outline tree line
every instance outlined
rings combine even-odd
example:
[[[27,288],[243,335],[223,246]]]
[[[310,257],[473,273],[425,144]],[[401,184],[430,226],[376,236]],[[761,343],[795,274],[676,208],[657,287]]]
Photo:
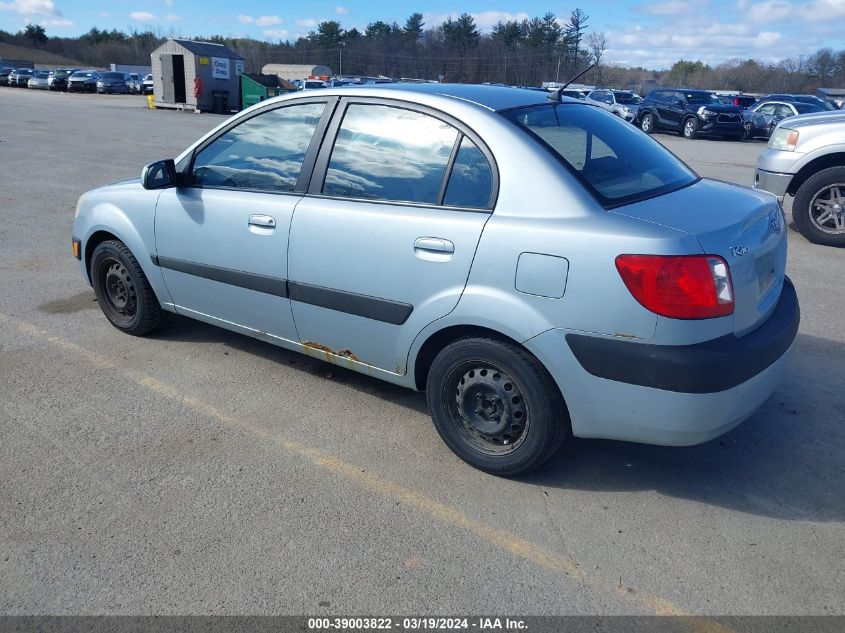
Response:
[[[845,50],[820,49],[810,56],[785,59],[775,65],[752,59],[739,59],[712,66],[700,61],[679,60],[667,70],[625,67],[604,62],[608,39],[605,33],[589,30],[589,15],[576,7],[565,19],[550,13],[529,19],[498,22],[489,33],[482,33],[471,15],[466,13],[431,26],[425,23],[422,13],[413,13],[403,23],[378,21],[368,24],[363,31],[356,28],[345,29],[338,20],[320,22],[316,29],[294,41],[273,42],[216,35],[204,39],[225,44],[244,56],[247,72],[257,72],[267,63],[325,64],[338,74],[434,79],[451,82],[484,82],[536,86],[545,81],[565,81],[591,64],[597,66],[580,80],[585,83],[638,89],[654,84],[756,92],[810,92],[821,86],[845,85]],[[163,32],[104,30],[95,27],[77,38],[49,36],[41,26],[31,24],[17,34],[0,31],[0,42],[39,48],[92,66],[107,67],[110,63],[149,65],[150,53],[166,39]]]

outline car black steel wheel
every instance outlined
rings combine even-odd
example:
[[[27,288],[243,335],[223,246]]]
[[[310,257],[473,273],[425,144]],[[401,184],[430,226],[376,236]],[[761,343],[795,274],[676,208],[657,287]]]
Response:
[[[808,179],[800,186],[795,196],[792,212],[795,223],[800,232],[810,241],[819,244],[832,246],[845,247],[845,167],[832,167],[821,171]]]
[[[460,421],[459,429],[468,443],[480,452],[495,455],[507,454],[519,448],[529,431],[529,417],[525,399],[515,380],[501,369],[492,365],[469,362],[455,368],[447,380],[451,384],[456,384],[454,401],[450,407],[453,419]]]
[[[468,337],[451,343],[437,354],[428,373],[426,384],[426,394],[433,421],[442,439],[456,455],[476,468],[501,476],[512,476],[537,467],[557,450],[569,430],[568,414],[559,389],[542,364],[524,349],[510,342],[480,337]]]
[[[105,316],[118,329],[131,335],[143,335],[159,326],[165,319],[166,314],[162,309],[155,294],[135,257],[121,241],[109,240],[101,243],[95,248],[91,258],[90,269],[92,282],[97,300]]]

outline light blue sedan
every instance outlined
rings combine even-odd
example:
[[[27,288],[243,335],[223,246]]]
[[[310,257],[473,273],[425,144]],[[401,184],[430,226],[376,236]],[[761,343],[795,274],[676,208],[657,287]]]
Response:
[[[127,334],[142,335],[161,325],[168,311],[210,323],[426,393],[434,422],[445,443],[464,461],[493,474],[512,475],[537,467],[570,435],[672,445],[698,444],[724,433],[754,413],[784,379],[800,319],[796,292],[785,274],[787,243],[782,209],[772,195],[701,178],[650,137],[599,107],[534,91],[492,86],[399,84],[302,92],[265,101],[227,120],[176,158],[147,165],[140,180],[116,183],[82,195],[73,228],[73,249],[108,321]]]

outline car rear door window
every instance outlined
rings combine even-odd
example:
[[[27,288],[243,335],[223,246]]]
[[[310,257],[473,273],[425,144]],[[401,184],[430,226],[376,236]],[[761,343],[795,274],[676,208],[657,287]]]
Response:
[[[492,195],[492,173],[489,163],[479,148],[468,137],[463,137],[454,161],[445,193],[443,203],[448,206],[480,208],[489,208]]]
[[[196,155],[192,172],[192,184],[199,186],[237,188],[275,192],[288,192],[294,190],[312,137],[325,107],[325,103],[307,103],[287,106],[267,111],[250,118],[219,136]]]
[[[349,105],[343,117],[332,151],[323,186],[324,195],[393,201],[438,204],[441,187],[458,133],[454,127],[436,118],[416,111],[384,105],[354,103]]]

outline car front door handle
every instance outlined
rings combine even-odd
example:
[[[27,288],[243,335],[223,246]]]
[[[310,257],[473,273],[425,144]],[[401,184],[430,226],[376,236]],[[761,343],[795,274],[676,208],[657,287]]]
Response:
[[[275,228],[276,224],[274,218],[268,215],[260,214],[254,214],[249,216],[248,225],[251,226],[265,228]]]
[[[440,238],[422,237],[416,240],[414,244],[414,251],[424,251],[428,252],[450,254],[454,253],[454,245],[451,241]]]

